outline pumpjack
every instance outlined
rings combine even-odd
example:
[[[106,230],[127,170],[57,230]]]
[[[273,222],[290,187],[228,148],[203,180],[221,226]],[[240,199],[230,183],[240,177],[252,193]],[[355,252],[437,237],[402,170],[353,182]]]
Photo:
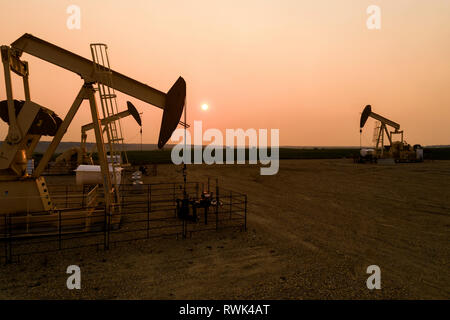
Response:
[[[412,146],[404,140],[404,131],[399,129],[401,125],[372,111],[371,105],[367,105],[362,112],[360,120],[360,134],[369,117],[379,121],[379,126],[375,128],[374,139],[376,141],[374,149],[361,149],[359,161],[364,162],[369,161],[376,162],[380,159],[392,160],[395,162],[423,162],[423,148],[418,144]],[[394,141],[394,135],[400,135],[400,140]],[[386,135],[390,145],[385,145],[385,135]],[[389,131],[388,126],[393,128],[395,131]]]
[[[111,125],[113,117],[121,116],[108,110],[108,101],[115,97],[114,89],[163,110],[161,126],[158,142],[159,149],[164,146],[178,125],[185,104],[186,82],[181,76],[166,93],[110,69],[107,55],[97,53],[97,47],[107,48],[105,44],[91,44],[93,60],[89,60],[76,54],[29,34],[25,34],[10,45],[1,45],[1,51],[7,99],[0,102],[0,118],[9,125],[7,136],[0,146],[0,214],[26,221],[42,219],[42,212],[47,213],[46,219],[50,222],[55,206],[52,202],[45,179],[41,174],[52,156],[83,101],[89,101],[92,123],[85,129],[93,129],[95,133],[96,143],[103,182],[105,207],[108,214],[112,215],[120,202],[119,189],[114,179],[115,166],[107,162],[107,145],[110,156],[112,152],[111,145],[117,137],[118,128]],[[63,120],[51,110],[31,100],[29,84],[29,70],[28,63],[20,58],[23,52],[78,74],[84,82]],[[30,175],[26,171],[26,164],[42,136],[52,136],[52,140],[34,172]],[[11,71],[22,78],[25,96],[24,101],[14,99],[11,78]],[[102,104],[103,119],[100,116],[95,95],[98,90]],[[106,127],[106,142],[102,125]],[[39,211],[39,215],[32,214]]]

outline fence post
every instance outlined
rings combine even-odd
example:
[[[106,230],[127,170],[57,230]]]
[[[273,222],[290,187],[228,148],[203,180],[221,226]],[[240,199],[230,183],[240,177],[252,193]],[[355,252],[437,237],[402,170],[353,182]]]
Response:
[[[125,185],[120,185],[119,187],[119,191],[121,195],[121,204],[123,205],[125,198],[124,193],[125,195]],[[121,189],[123,190],[120,190]]]
[[[218,230],[219,218],[218,219],[219,211],[219,192],[218,179],[216,179],[216,211],[216,231]]]
[[[108,224],[107,241],[107,247],[108,251],[110,247],[110,237],[111,223],[113,216],[114,212],[116,209],[115,207],[111,207],[115,205],[110,205],[110,208],[107,215],[108,217]]]
[[[8,251],[7,244],[7,225],[6,221],[7,223],[6,214],[4,217],[4,241],[5,257],[5,265],[7,262],[7,255]]]
[[[59,210],[58,213],[59,214],[58,219],[58,249],[61,250],[61,210]]]
[[[183,219],[182,220],[182,238],[185,239],[187,238],[187,220]]]
[[[5,215],[5,241],[5,264],[8,264],[12,262],[12,251],[11,232],[11,219],[10,215]]]
[[[8,259],[9,263],[12,263],[12,245],[13,247],[12,238],[12,218],[10,214],[8,216],[8,229],[9,229],[8,233],[9,251],[9,255]]]
[[[12,244],[13,246],[12,239],[12,218],[10,213],[8,216],[8,263],[12,263]]]
[[[108,231],[109,226],[108,213],[108,209],[106,204],[105,203],[104,210],[104,250],[108,250],[109,245],[108,242],[108,237],[109,229]]]
[[[150,219],[151,203],[151,184],[148,184],[147,187],[147,240],[149,237],[149,223]]]
[[[175,194],[176,184],[174,183],[172,183],[173,191],[173,203],[175,206],[174,212],[174,216],[177,217],[176,199]]]
[[[230,190],[230,198],[229,213],[229,218],[231,221],[232,215],[232,190]]]
[[[247,196],[245,193],[244,197],[245,195],[245,199],[244,214],[244,231],[247,231]]]
[[[200,197],[199,192],[199,184],[197,180],[196,185],[196,197],[199,198]]]
[[[83,183],[82,190],[82,208],[85,208],[86,204],[85,206],[85,191],[86,187]]]

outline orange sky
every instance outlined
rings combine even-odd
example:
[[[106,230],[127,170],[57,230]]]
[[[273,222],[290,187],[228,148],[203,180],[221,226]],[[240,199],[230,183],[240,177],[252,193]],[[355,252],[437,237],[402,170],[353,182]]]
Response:
[[[450,144],[450,0],[396,0],[318,0],[314,1],[280,0],[215,1],[211,0],[109,1],[3,1],[0,12],[0,44],[9,44],[25,33],[29,33],[90,59],[89,43],[94,42],[107,43],[113,69],[166,92],[180,75],[187,81],[188,121],[202,120],[205,128],[280,128],[280,145],[325,146],[359,145],[359,115],[366,104],[372,104],[374,111],[399,123],[404,130],[407,141],[413,144]],[[24,54],[22,58],[30,63],[31,99],[64,117],[83,82],[77,75]],[[131,100],[144,115],[144,143],[156,143],[163,111],[119,93],[119,104],[124,110],[127,100]],[[79,141],[80,126],[91,121],[86,101],[62,141]],[[381,6],[382,30],[367,30],[366,25],[366,8],[373,4]],[[71,3],[81,7],[81,30],[68,30],[66,9]],[[139,143],[139,128],[130,118],[123,121],[126,142]],[[371,144],[373,122],[368,122],[362,143]],[[21,81],[15,76],[15,98],[23,98]],[[3,76],[0,82],[0,100],[6,99]],[[4,138],[8,126],[2,122],[0,133]],[[209,111],[205,112],[200,108],[203,103],[209,103]]]

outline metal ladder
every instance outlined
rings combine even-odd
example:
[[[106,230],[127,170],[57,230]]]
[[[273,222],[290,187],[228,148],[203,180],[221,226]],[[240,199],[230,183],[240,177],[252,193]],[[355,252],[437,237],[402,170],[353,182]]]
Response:
[[[380,133],[381,127],[381,123],[380,121],[376,121],[373,134],[372,141],[374,145],[375,145],[378,140],[378,137]]]
[[[112,80],[110,64],[106,44],[98,43],[94,43],[90,45],[95,72],[101,76],[102,81],[97,83],[97,89],[99,93],[102,110],[103,114],[103,118],[111,117],[119,112],[118,109],[115,91],[112,87]],[[109,154],[109,158],[108,162],[112,165],[115,174],[115,169],[124,165],[129,165],[127,155],[124,146],[124,140],[120,120],[118,119],[105,124],[103,131],[106,131],[107,137],[107,151]],[[116,179],[114,174],[114,185]]]

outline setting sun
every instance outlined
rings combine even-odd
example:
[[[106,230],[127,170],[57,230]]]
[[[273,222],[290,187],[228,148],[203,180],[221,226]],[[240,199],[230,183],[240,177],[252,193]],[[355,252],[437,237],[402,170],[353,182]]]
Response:
[[[204,111],[208,110],[209,106],[207,104],[203,104],[201,107],[203,111],[204,109]]]

